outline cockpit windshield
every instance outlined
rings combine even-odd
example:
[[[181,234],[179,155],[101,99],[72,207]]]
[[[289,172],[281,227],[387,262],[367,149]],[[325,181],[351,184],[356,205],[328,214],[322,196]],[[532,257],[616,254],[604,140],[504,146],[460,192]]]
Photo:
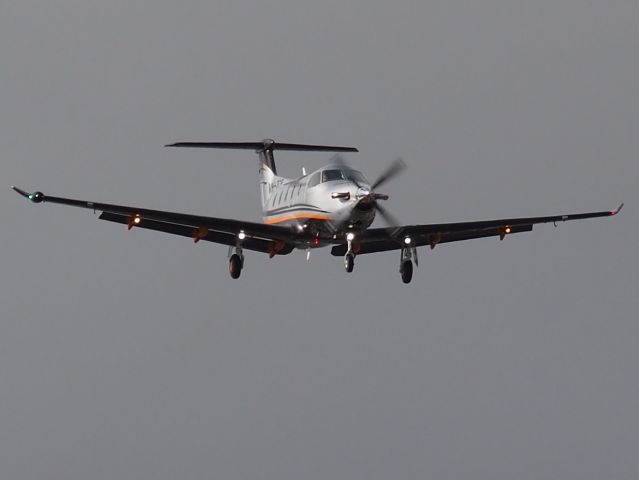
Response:
[[[345,180],[352,181],[357,184],[367,184],[367,181],[360,171],[353,170],[324,170],[322,173],[322,183],[326,182],[335,181]]]
[[[331,181],[344,180],[344,178],[343,174],[341,170],[324,170],[322,173],[322,183]]]
[[[364,184],[368,184],[368,182],[361,172],[354,170],[348,170],[343,172],[348,180],[352,181],[357,184],[361,185]]]

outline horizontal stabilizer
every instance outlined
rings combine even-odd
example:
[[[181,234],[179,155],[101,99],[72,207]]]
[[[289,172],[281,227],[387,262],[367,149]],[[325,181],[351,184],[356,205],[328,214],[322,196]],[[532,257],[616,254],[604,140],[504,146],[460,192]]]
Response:
[[[179,142],[164,146],[171,147],[209,148],[228,149],[243,149],[252,150],[259,152],[267,150],[296,151],[340,152],[358,152],[358,148],[350,147],[299,144],[285,143],[280,143],[270,139],[259,142]]]

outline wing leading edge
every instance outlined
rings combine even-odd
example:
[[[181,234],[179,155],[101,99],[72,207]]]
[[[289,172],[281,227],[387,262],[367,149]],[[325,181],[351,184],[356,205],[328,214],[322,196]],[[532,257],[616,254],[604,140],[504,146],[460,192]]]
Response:
[[[420,225],[408,225],[399,227],[370,229],[362,233],[358,238],[353,247],[356,254],[372,253],[391,250],[397,250],[406,246],[407,238],[411,247],[430,245],[431,249],[438,244],[494,236],[504,237],[511,234],[532,231],[534,224],[554,223],[591,218],[614,216],[623,208],[623,202],[617,209],[610,211],[604,211],[552,216],[516,218],[470,222]],[[333,247],[331,253],[336,256],[344,255],[348,249],[344,243]]]
[[[202,240],[233,246],[237,244],[237,237],[242,231],[246,237],[242,242],[242,248],[267,253],[272,256],[288,254],[294,249],[294,240],[304,240],[304,234],[295,232],[284,227],[237,220],[186,214],[95,202],[45,195],[40,192],[29,193],[16,187],[11,187],[18,193],[35,203],[47,202],[88,209],[101,212],[100,219],[126,225],[130,228],[134,227],[158,231],[191,238],[196,242]]]
[[[41,191],[30,193],[12,185],[13,190],[34,203],[48,202],[88,209],[101,212],[100,219],[126,225],[129,229],[133,227],[158,231],[191,238],[196,242],[203,240],[233,246],[237,244],[237,237],[242,231],[246,237],[242,242],[242,248],[267,253],[272,256],[288,254],[292,251],[296,242],[313,241],[305,232],[297,232],[285,227],[237,220],[203,216],[117,205],[44,195]],[[623,206],[623,202],[616,210],[540,217],[531,217],[455,223],[416,225],[369,229],[358,235],[353,245],[354,253],[361,254],[401,249],[407,245],[414,247],[429,245],[431,249],[439,244],[495,236],[504,237],[511,234],[531,231],[534,224],[561,222],[617,215]],[[348,246],[341,242],[332,248],[331,253],[336,256],[345,255]]]

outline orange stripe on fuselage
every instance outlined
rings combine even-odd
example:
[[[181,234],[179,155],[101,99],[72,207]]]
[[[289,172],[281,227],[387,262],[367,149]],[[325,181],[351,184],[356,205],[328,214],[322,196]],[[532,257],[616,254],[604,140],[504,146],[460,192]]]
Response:
[[[283,222],[290,220],[319,220],[324,221],[331,220],[333,216],[324,214],[300,213],[290,214],[275,218],[270,218],[264,219],[264,224],[275,224]]]

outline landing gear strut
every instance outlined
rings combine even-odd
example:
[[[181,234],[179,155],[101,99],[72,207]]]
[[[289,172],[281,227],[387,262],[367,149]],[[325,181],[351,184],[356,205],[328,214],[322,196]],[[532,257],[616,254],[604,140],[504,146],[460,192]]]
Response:
[[[350,232],[346,235],[347,243],[347,251],[344,258],[344,264],[345,270],[349,273],[353,271],[354,265],[355,253],[354,255],[352,245],[355,237],[354,233]]]
[[[237,247],[234,252],[229,258],[229,270],[230,276],[234,279],[240,278],[241,271],[243,267],[244,259],[243,253],[241,248]]]

